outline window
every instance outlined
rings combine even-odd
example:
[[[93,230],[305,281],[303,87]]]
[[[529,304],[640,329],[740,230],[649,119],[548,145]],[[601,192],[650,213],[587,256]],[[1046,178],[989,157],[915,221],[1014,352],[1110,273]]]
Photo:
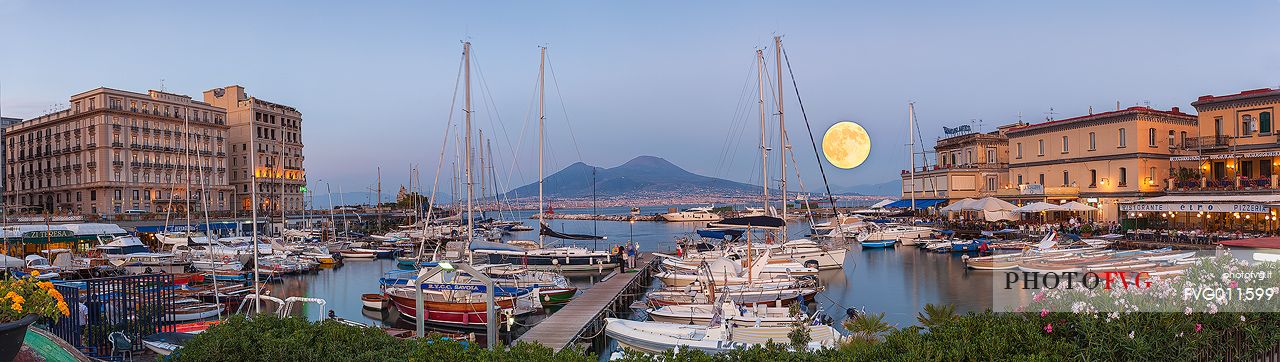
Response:
[[[1173,130],[1169,130],[1168,135],[1168,145],[1171,149],[1176,147],[1175,136],[1175,131]]]
[[[1043,157],[1044,153],[1044,141],[1045,140],[1042,139],[1038,140],[1038,155]]]
[[[1093,188],[1097,187],[1097,170],[1095,169],[1091,169],[1090,171],[1089,169],[1090,175],[1090,183],[1088,187]]]
[[[1250,160],[1244,160],[1240,162],[1240,176],[1247,177],[1251,177],[1253,173],[1253,168],[1254,162]]]
[[[1118,148],[1124,148],[1127,146],[1126,133],[1126,129],[1124,128],[1120,128],[1118,132],[1119,139]]]
[[[1240,130],[1239,136],[1244,137],[1251,136],[1253,132],[1252,123],[1253,125],[1253,119],[1251,115],[1244,115],[1241,117]]]
[[[973,151],[972,149],[968,149],[967,151],[966,149],[966,158],[964,164],[971,164],[975,163],[975,160],[973,156]]]
[[[1127,171],[1125,167],[1120,167],[1119,169],[1119,173],[1118,186],[1123,187],[1127,185]]]
[[[986,186],[988,191],[992,191],[996,190],[997,186],[997,178],[994,176],[989,176],[986,180]]]
[[[1039,183],[1037,184],[1044,185],[1045,183],[1045,178],[1043,173],[1042,173],[1038,175],[1038,179]]]
[[[1023,177],[1020,173],[1018,176],[1017,174],[1017,183],[1018,185],[1022,185],[1023,183]]]
[[[1182,131],[1181,133],[1180,131],[1180,138],[1181,142],[1180,142],[1185,148],[1186,144],[1187,138],[1187,133],[1186,131]]]
[[[992,164],[990,163],[996,163],[997,161],[996,153],[996,149],[992,148],[988,148],[986,154],[987,159],[986,163]]]
[[[1063,136],[1061,137],[1062,145],[1062,153],[1065,153],[1064,154],[1069,152],[1069,143],[1068,136]]]
[[[1067,171],[1063,171],[1063,186],[1069,186],[1070,184],[1069,176],[1069,172]]]
[[[1215,117],[1214,122],[1215,130],[1215,134],[1214,132],[1215,137],[1221,137],[1223,134],[1222,118],[1220,117]]]
[[[1147,179],[1149,185],[1154,185],[1157,177],[1157,168],[1155,167],[1150,167],[1149,170],[1149,175]]]
[[[1091,132],[1088,134],[1089,138],[1089,146],[1088,151],[1092,151],[1096,150],[1096,134],[1095,132]]]
[[[1016,143],[1016,158],[1018,159],[1022,159],[1022,143],[1018,142],[1020,143]]]
[[[1155,147],[1157,146],[1156,135],[1156,129],[1154,128],[1150,128],[1149,131],[1149,147]]]
[[[1265,134],[1270,134],[1272,131],[1272,121],[1270,112],[1261,112],[1259,115],[1259,132]]]

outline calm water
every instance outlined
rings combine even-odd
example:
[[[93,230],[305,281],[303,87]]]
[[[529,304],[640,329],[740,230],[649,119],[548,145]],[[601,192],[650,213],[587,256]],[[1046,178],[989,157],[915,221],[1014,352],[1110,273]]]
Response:
[[[902,246],[895,249],[863,249],[854,246],[847,255],[845,269],[821,272],[820,278],[827,289],[816,297],[820,309],[838,321],[843,319],[845,307],[862,308],[871,313],[885,312],[887,321],[902,326],[914,324],[916,315],[926,303],[956,305],[959,312],[984,310],[991,305],[991,272],[966,270],[959,254],[937,254]],[[326,309],[331,309],[340,317],[375,324],[384,324],[407,328],[412,325],[400,323],[393,317],[363,310],[359,298],[360,294],[378,292],[377,280],[382,273],[396,269],[394,260],[381,259],[373,261],[350,261],[341,266],[312,274],[286,277],[284,281],[271,285],[273,295],[282,297],[302,295],[327,299]],[[644,251],[671,251],[675,245],[674,240],[678,237],[693,234],[699,223],[627,222],[561,220],[547,220],[551,227],[561,232],[605,235],[609,239],[598,241],[578,241],[580,245],[604,248],[627,241],[632,235]],[[791,225],[792,237],[798,238],[809,229],[806,222]],[[628,208],[601,208],[600,214],[627,214]],[[585,289],[594,281],[589,278],[571,278],[573,283]],[[536,232],[526,232],[513,235],[514,239],[537,240]],[[648,207],[640,209],[642,214],[666,212],[667,207]],[[523,219],[533,214],[530,210],[515,214],[531,225],[536,225],[536,220]],[[567,210],[556,210],[561,213],[590,213],[590,210]],[[314,319],[317,312],[309,310],[309,316]]]

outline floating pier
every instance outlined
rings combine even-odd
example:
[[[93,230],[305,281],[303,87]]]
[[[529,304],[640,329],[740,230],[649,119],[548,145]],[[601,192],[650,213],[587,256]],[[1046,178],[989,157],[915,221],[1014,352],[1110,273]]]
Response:
[[[638,271],[633,273],[623,273],[616,270],[572,300],[561,309],[536,325],[515,341],[536,343],[552,348],[557,351],[581,341],[590,341],[592,351],[599,351],[604,347],[605,341],[604,330],[606,317],[612,317],[627,312],[633,302],[641,297],[652,281],[657,259],[652,254],[644,253],[637,262]]]

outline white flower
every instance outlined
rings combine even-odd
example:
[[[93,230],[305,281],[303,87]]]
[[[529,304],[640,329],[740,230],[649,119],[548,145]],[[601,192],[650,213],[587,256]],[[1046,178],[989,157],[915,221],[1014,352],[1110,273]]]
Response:
[[[1128,338],[1133,339],[1134,337],[1134,331],[1132,331],[1128,334]]]
[[[1246,321],[1246,317],[1244,315],[1240,315],[1240,319],[1243,323],[1244,322]]]

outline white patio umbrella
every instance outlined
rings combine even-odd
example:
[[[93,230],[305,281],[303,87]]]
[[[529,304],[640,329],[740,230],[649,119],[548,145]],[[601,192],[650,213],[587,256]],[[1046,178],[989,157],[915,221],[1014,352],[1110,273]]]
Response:
[[[1009,202],[992,197],[987,197],[982,199],[976,200],[963,207],[962,210],[989,211],[1012,211],[1017,207]]]
[[[1067,211],[1096,211],[1097,208],[1076,201],[1072,201],[1061,205],[1061,207]]]
[[[1032,213],[1050,211],[1068,211],[1063,206],[1051,204],[1046,202],[1036,202],[1016,208],[1012,211],[1028,213]]]
[[[945,212],[956,212],[966,210],[966,207],[970,204],[979,200],[969,198],[965,198],[942,208],[941,210]]]

